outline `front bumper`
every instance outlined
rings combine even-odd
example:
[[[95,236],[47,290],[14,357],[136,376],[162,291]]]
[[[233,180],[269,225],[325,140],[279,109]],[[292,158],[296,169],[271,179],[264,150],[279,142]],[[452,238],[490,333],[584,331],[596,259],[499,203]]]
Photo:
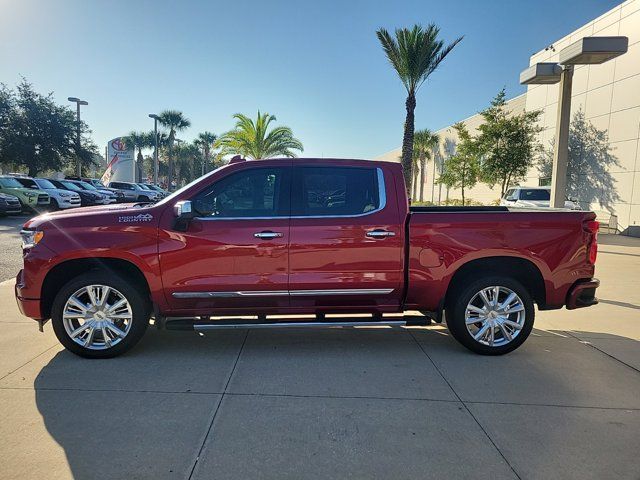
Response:
[[[33,319],[40,320],[44,319],[42,312],[40,299],[26,298],[23,294],[23,270],[20,270],[16,278],[16,282],[14,286],[14,290],[17,304],[20,311],[24,316],[29,317]]]
[[[22,206],[19,202],[16,202],[0,204],[0,213],[5,214],[17,214],[22,212]]]
[[[598,304],[598,300],[595,295],[596,291],[600,284],[599,279],[592,279],[590,280],[582,280],[575,283],[568,292],[566,302],[566,308],[570,310],[580,308],[587,307]]]

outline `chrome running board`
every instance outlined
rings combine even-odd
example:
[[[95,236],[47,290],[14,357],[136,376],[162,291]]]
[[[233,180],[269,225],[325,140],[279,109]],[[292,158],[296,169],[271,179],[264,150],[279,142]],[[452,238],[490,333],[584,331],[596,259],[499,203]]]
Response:
[[[214,330],[257,329],[286,328],[321,328],[344,327],[376,327],[380,326],[393,327],[428,325],[431,321],[429,317],[407,316],[403,318],[376,319],[364,318],[360,321],[336,319],[335,321],[323,319],[300,321],[269,321],[264,318],[260,318],[256,320],[239,320],[229,319],[204,321],[200,318],[183,317],[165,318],[162,322],[164,328],[168,330],[193,330],[197,331]]]

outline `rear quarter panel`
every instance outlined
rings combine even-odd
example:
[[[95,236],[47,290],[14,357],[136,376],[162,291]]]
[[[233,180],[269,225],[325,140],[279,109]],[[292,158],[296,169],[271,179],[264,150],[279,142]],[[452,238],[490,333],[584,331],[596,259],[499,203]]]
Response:
[[[558,308],[564,304],[567,292],[573,283],[580,279],[593,277],[595,267],[587,263],[587,243],[590,237],[583,230],[583,221],[596,218],[592,212],[576,212],[513,211],[509,212],[473,212],[411,213],[409,220],[409,242],[407,307],[428,310],[437,310],[456,271],[466,263],[480,258],[505,256],[523,258],[533,263],[541,273],[544,281],[547,308]]]

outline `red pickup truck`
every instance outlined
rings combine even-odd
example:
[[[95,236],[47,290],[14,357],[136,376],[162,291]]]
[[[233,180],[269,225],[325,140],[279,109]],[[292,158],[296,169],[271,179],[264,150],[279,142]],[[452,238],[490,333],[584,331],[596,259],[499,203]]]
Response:
[[[596,304],[595,291],[600,282],[593,278],[597,247],[597,223],[592,212],[511,209],[504,207],[410,207],[399,163],[358,160],[318,159],[276,159],[249,161],[236,158],[228,164],[195,181],[155,204],[124,204],[44,214],[25,223],[23,231],[24,268],[17,276],[15,292],[21,312],[43,324],[50,318],[59,341],[69,350],[85,357],[114,357],[139,342],[151,320],[160,328],[214,329],[319,326],[424,324],[445,319],[451,334],[468,349],[481,354],[506,354],[521,345],[533,329],[535,303],[540,310],[584,307]],[[396,314],[408,311],[422,312],[402,317]],[[294,318],[273,318],[285,314]]]

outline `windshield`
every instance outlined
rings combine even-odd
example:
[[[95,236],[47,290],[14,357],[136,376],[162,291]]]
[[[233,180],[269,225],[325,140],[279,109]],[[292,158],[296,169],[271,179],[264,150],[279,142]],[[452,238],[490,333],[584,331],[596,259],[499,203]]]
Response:
[[[89,183],[82,181],[77,182],[79,183],[81,187],[87,190],[91,190],[95,191],[98,189]]]
[[[15,178],[7,177],[0,177],[0,185],[5,188],[23,188],[23,187]]]
[[[157,205],[163,205],[171,202],[177,197],[190,188],[204,179],[214,174],[220,170],[226,167],[228,165],[224,165],[213,170],[207,174],[201,177],[197,178],[188,184],[166,197],[162,200],[155,204]]]
[[[48,180],[46,179],[38,179],[36,180],[35,180],[38,186],[39,187],[43,189],[56,189],[55,185]]]
[[[75,183],[63,181],[61,183],[67,188],[74,191],[82,191],[82,188],[81,188],[77,185]]]
[[[146,190],[147,191],[151,190],[150,188],[143,184],[137,184],[142,190]]]
[[[520,195],[520,200],[541,201],[550,201],[550,191],[545,189],[522,189]]]

